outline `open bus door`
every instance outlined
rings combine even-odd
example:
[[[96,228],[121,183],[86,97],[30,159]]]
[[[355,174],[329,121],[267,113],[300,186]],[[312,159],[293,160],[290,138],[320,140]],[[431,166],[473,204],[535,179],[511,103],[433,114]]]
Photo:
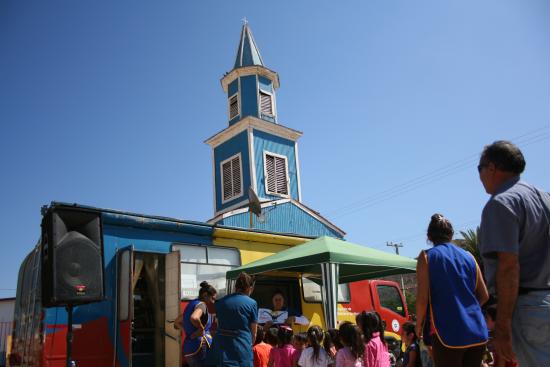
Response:
[[[147,252],[136,252],[131,246],[119,251],[118,256],[119,273],[118,278],[118,292],[116,366],[133,367],[149,366],[160,367],[179,367],[181,358],[181,339],[180,332],[174,328],[173,323],[179,313],[180,298],[180,252],[173,252],[168,254]]]
[[[180,280],[180,252],[176,251],[170,253],[165,256],[165,325],[164,329],[165,335],[164,341],[165,347],[165,367],[181,367],[181,331],[174,328],[174,320],[178,317],[180,310],[181,291]]]
[[[132,299],[134,256],[134,251],[132,246],[121,250],[117,254],[118,272],[117,276],[118,282],[118,289],[117,293],[118,297],[117,314],[117,327],[115,349],[115,366],[131,366],[132,354],[132,349],[131,334],[133,314],[133,303]]]

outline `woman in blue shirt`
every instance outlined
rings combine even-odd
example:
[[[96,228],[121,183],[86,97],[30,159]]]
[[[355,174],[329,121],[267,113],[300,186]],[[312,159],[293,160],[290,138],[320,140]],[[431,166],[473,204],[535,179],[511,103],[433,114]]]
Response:
[[[236,292],[226,296],[216,302],[216,312],[218,327],[213,342],[213,348],[210,356],[208,356],[209,365],[218,366],[232,366],[253,367],[253,361],[252,346],[256,336],[258,313],[257,305],[256,301],[250,298],[254,286],[252,277],[243,272],[237,278],[235,286]]]
[[[435,366],[446,366],[450,367],[459,366],[480,366],[483,352],[488,339],[487,328],[480,306],[487,301],[489,296],[479,267],[473,255],[451,243],[454,232],[451,223],[442,214],[434,214],[431,218],[427,233],[429,241],[433,243],[434,247],[426,251],[421,251],[417,264],[417,319],[416,332],[418,336],[422,336],[423,326],[428,311],[430,314],[431,324],[429,329],[433,335],[433,357]]]

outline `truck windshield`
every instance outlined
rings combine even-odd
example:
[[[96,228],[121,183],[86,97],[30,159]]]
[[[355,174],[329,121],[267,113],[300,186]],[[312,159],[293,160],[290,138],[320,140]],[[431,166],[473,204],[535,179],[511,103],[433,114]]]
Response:
[[[380,302],[381,307],[386,308],[404,317],[406,316],[405,310],[399,291],[396,287],[392,286],[384,285],[377,285],[377,290]]]

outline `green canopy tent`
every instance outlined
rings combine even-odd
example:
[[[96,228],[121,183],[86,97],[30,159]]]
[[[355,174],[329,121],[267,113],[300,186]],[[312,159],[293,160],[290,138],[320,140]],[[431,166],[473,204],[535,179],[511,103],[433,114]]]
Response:
[[[376,278],[397,274],[412,273],[416,272],[416,261],[409,258],[373,249],[334,238],[325,236],[307,242],[237,268],[228,271],[226,276],[229,280],[234,279],[243,271],[249,274],[257,274],[272,271],[282,270],[298,272],[313,277],[319,277],[321,281],[323,304],[327,327],[332,328],[336,326],[337,318],[337,287],[339,283],[346,283],[360,280]]]

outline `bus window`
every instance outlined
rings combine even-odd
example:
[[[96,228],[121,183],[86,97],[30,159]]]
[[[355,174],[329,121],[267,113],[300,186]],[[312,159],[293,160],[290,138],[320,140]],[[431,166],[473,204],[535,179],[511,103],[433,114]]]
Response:
[[[405,317],[405,310],[399,291],[396,287],[392,286],[384,285],[377,285],[377,290],[381,306],[390,310]]]
[[[227,294],[226,285],[226,272],[241,265],[240,254],[237,248],[220,247],[197,245],[186,245],[174,244],[171,250],[180,252],[181,264],[181,294],[183,300],[191,300],[197,298],[201,281],[208,281],[218,292],[218,299]]]
[[[321,286],[313,281],[306,277],[302,276],[303,294],[305,302],[312,303],[321,303],[322,299],[321,290]],[[338,285],[338,303],[348,303],[351,301],[349,287],[348,283],[343,283]]]

